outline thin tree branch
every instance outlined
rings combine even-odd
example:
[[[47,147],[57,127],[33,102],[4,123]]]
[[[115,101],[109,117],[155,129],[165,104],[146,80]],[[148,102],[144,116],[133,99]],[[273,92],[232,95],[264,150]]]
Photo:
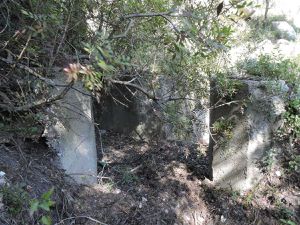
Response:
[[[151,99],[155,101],[159,100],[159,98],[158,98],[154,95],[150,93],[146,90],[140,86],[127,81],[122,81],[110,79],[108,81],[112,83],[117,84],[125,85],[131,87],[132,87],[138,90],[144,94],[150,99]]]
[[[235,100],[237,101],[233,101],[218,105],[213,106],[208,109],[215,109],[226,105],[237,104],[242,101],[238,100]]]
[[[0,108],[5,111],[16,112],[27,111],[33,108],[35,108],[43,106],[51,103],[61,99],[64,97],[74,84],[74,80],[72,80],[61,92],[61,93],[55,96],[51,97],[47,99],[42,99],[26,105],[18,106],[14,106],[12,107],[4,104],[0,104]]]
[[[170,16],[172,12],[171,10],[170,12],[154,13],[140,13],[130,14],[122,16],[123,19],[129,19],[131,20],[128,26],[127,27],[126,31],[122,34],[114,36],[113,35],[114,31],[111,33],[109,37],[113,39],[118,38],[122,38],[126,37],[133,24],[133,18],[141,18],[158,17],[162,17],[170,23],[175,31],[175,32],[180,33],[176,26],[167,16]],[[120,24],[120,21],[119,22]]]
[[[144,17],[142,18],[149,17],[162,17],[170,23],[175,31],[175,32],[180,33],[180,32],[176,26],[167,16],[170,16],[172,12],[171,10],[170,12],[154,13],[143,13],[129,14],[122,17],[125,19],[139,18]],[[126,32],[128,32],[128,30],[124,33],[126,33],[125,35],[125,37],[127,33]],[[128,28],[130,29],[129,25]]]
[[[52,57],[51,58],[48,66],[48,70],[47,74],[50,70],[50,69],[55,61],[58,54],[59,54],[60,48],[61,48],[66,36],[68,29],[71,16],[71,12],[73,8],[73,4],[72,3],[72,8],[71,8],[67,18],[66,24],[64,29],[62,37],[59,44],[57,48],[54,56]]]
[[[165,12],[157,13],[153,12],[155,13],[139,13],[124,15],[123,18],[127,19],[131,18],[142,17],[152,17],[163,16],[167,16],[171,14],[173,12],[171,11],[169,12]]]
[[[196,99],[184,97],[169,97],[165,99],[163,98],[159,98],[154,95],[156,94],[153,94],[149,93],[149,92],[139,85],[132,83],[135,79],[134,79],[130,81],[122,81],[118,80],[108,79],[108,81],[114,84],[119,84],[124,85],[128,87],[132,87],[141,92],[148,97],[148,98],[153,100],[157,102],[160,101],[160,103],[163,103],[171,101],[187,100],[192,101],[199,101]]]
[[[55,86],[55,84],[53,80],[46,78],[41,75],[34,70],[20,63],[16,63],[2,57],[0,57],[0,60],[4,62],[13,66],[14,65],[15,65],[21,69],[22,69],[31,74],[39,79],[43,81],[47,84],[53,86]]]
[[[131,19],[124,33],[122,34],[116,35],[111,38],[113,39],[122,38],[126,37],[129,31],[132,27],[133,25],[133,21],[135,20]]]

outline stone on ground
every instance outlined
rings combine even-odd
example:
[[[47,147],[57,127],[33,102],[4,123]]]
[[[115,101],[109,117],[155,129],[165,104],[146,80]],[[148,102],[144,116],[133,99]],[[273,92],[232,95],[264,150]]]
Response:
[[[279,33],[278,34],[279,38],[290,40],[296,40],[297,36],[297,34],[295,30],[288,22],[284,21],[275,21],[271,23],[275,31]]]

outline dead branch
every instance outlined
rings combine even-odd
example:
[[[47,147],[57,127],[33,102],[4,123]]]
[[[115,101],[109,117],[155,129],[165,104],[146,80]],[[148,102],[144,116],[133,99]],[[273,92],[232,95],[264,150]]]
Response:
[[[132,87],[138,90],[144,94],[150,99],[154,100],[155,101],[159,100],[159,98],[158,98],[154,95],[150,93],[140,86],[135,84],[128,81],[122,81],[110,79],[108,81],[112,83],[117,84],[125,85],[131,87]]]
[[[94,222],[97,224],[103,225],[107,225],[108,224],[99,221],[91,217],[87,216],[76,216],[72,217],[66,218],[57,223],[54,224],[56,225],[63,224],[65,221],[75,219],[84,218]]]
[[[28,110],[46,105],[50,104],[63,98],[71,88],[73,86],[74,82],[74,80],[72,80],[61,92],[61,93],[55,96],[45,99],[38,100],[32,103],[26,104],[28,105],[16,106],[9,106],[5,104],[0,104],[0,108],[4,111],[15,112],[29,111]]]
[[[34,76],[43,81],[47,84],[53,86],[55,86],[55,84],[53,80],[46,78],[41,75],[34,70],[20,63],[17,63],[9,60],[2,57],[0,57],[0,60],[12,66],[14,66],[14,65],[21,69],[22,69]]]
[[[241,102],[242,101],[237,100],[235,101],[233,101],[218,105],[216,104],[213,106],[208,109],[215,109],[226,105],[237,104]]]

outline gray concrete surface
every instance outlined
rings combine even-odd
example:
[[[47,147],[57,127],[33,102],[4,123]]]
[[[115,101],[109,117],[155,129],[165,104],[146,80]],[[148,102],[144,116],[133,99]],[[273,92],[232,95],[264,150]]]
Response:
[[[52,106],[49,111],[54,117],[49,118],[50,123],[49,123],[45,132],[48,142],[54,149],[58,151],[59,159],[59,163],[63,169],[65,169],[66,173],[72,177],[73,177],[76,182],[86,184],[93,184],[97,182],[97,156],[95,140],[95,132],[92,108],[92,102],[91,97],[74,90],[70,90],[63,100]],[[85,92],[80,81],[74,86],[82,92]],[[61,84],[61,81],[56,82]]]
[[[244,85],[239,91],[232,101],[240,101],[236,104],[225,105],[211,110],[211,127],[221,116],[228,120],[233,120],[235,125],[232,130],[232,137],[226,140],[219,135],[213,135],[210,144],[210,150],[213,151],[213,160],[212,164],[213,174],[213,181],[210,183],[217,187],[226,188],[233,190],[246,191],[255,187],[259,182],[261,178],[260,163],[272,144],[272,132],[280,126],[281,119],[280,115],[284,112],[284,100],[279,96],[282,94],[275,95],[268,92],[268,87],[273,83],[266,81],[246,80],[242,81]],[[214,91],[211,95],[212,105],[217,102],[219,98]],[[286,86],[279,81],[279,85],[283,85],[282,92],[286,91]]]

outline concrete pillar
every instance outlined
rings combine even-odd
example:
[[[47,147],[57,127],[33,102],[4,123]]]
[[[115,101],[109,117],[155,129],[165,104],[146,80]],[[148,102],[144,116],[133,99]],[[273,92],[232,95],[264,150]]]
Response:
[[[259,164],[266,152],[269,150],[272,143],[272,132],[278,128],[281,114],[285,111],[284,106],[284,100],[279,96],[288,90],[282,81],[272,84],[272,81],[241,80],[242,85],[235,96],[231,99],[224,102],[219,101],[220,97],[217,91],[214,82],[211,91],[211,107],[210,126],[214,127],[215,122],[222,117],[227,121],[233,121],[233,126],[230,137],[224,138],[224,134],[213,134],[210,140],[209,148],[213,155],[212,167],[213,173],[213,180],[212,184],[218,187],[241,191],[246,191],[254,187],[258,184],[262,175],[259,166]],[[275,96],[268,91],[268,87],[273,85],[281,85],[282,93]]]
[[[95,132],[92,108],[92,99],[84,89],[81,82],[77,82],[74,87],[79,91],[71,89],[67,94],[64,99],[58,102],[48,110],[56,116],[50,119],[52,122],[47,128],[45,132],[48,142],[54,149],[58,151],[59,159],[59,163],[66,173],[75,179],[76,182],[84,184],[93,184],[97,182],[97,157],[95,137]],[[55,83],[63,84],[59,81]]]

